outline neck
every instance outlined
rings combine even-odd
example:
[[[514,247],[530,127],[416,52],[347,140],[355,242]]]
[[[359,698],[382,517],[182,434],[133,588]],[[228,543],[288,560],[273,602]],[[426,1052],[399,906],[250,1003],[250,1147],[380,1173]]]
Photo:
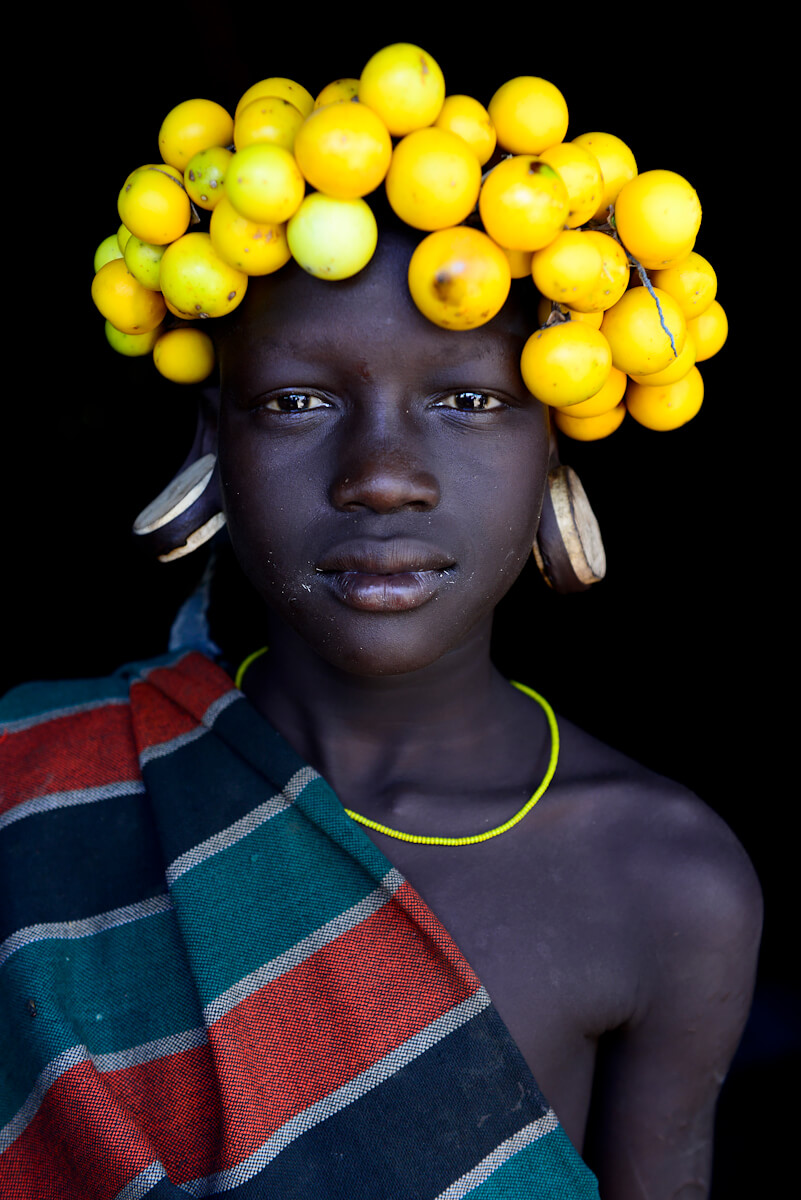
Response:
[[[451,790],[461,777],[473,790],[485,780],[495,782],[519,752],[522,720],[530,741],[532,724],[545,747],[548,730],[531,703],[507,684],[490,662],[491,620],[484,622],[458,647],[432,664],[405,674],[375,677],[350,674],[321,659],[292,629],[272,624],[268,652],[251,665],[242,684],[252,703],[303,757],[329,781],[345,804],[357,808],[382,794],[391,798],[397,786]]]

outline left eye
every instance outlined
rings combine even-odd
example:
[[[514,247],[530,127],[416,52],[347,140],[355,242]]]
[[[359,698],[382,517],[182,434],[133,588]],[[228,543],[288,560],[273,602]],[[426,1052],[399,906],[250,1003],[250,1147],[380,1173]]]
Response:
[[[268,399],[265,407],[274,411],[289,413],[302,412],[325,406],[324,401],[312,394],[306,393],[285,393]]]
[[[466,391],[449,394],[438,402],[438,406],[453,408],[463,411],[485,411],[502,407],[502,403],[496,398],[486,393]]]

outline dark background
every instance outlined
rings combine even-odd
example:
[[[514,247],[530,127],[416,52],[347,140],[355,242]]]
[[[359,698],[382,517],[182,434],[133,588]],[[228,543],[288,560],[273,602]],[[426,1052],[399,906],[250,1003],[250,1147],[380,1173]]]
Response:
[[[529,568],[505,605],[496,644],[502,669],[544,692],[560,712],[626,753],[696,791],[733,827],[754,861],[766,892],[767,924],[754,1013],[722,1099],[715,1197],[771,1193],[771,1170],[784,1173],[775,1149],[789,1132],[789,1114],[776,1095],[798,1062],[797,994],[787,953],[794,901],[788,745],[797,741],[788,710],[796,678],[784,679],[789,655],[790,537],[779,538],[791,446],[784,417],[793,390],[777,349],[793,354],[792,317],[765,312],[763,292],[775,268],[776,169],[768,138],[782,110],[776,56],[748,29],[723,46],[717,30],[699,34],[686,11],[646,19],[637,9],[586,15],[572,8],[512,19],[488,5],[475,20],[454,9],[432,26],[430,8],[390,20],[353,6],[313,17],[298,5],[287,16],[244,2],[223,10],[205,1],[146,12],[108,13],[80,35],[68,21],[32,29],[18,48],[33,64],[14,112],[21,132],[10,150],[12,215],[6,229],[6,249],[21,254],[10,290],[15,315],[5,321],[4,507],[6,641],[1,688],[29,679],[105,674],[124,661],[163,652],[174,612],[199,576],[202,554],[166,567],[141,558],[128,532],[133,518],[176,472],[192,441],[195,396],[159,377],[148,360],[124,360],[108,348],[89,294],[94,247],[117,228],[116,195],[130,169],[157,158],[157,129],[172,105],[196,95],[215,99],[232,110],[245,87],[270,74],[295,77],[314,93],[333,78],[358,75],[371,52],[400,39],[423,45],[441,63],[449,92],[466,92],[486,103],[499,84],[517,74],[542,74],[564,91],[570,112],[569,138],[590,130],[613,131],[632,147],[640,168],[669,167],[692,181],[705,213],[696,247],[715,267],[731,330],[725,350],[702,367],[707,397],[697,420],[673,433],[653,434],[629,419],[610,440],[588,445],[566,442],[562,456],[577,469],[600,520],[608,553],[608,579],[583,596],[555,597]]]

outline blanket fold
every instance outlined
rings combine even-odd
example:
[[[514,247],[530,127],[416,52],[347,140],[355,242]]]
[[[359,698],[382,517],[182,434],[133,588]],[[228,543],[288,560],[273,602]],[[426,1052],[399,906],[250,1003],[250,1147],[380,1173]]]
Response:
[[[327,784],[271,729],[222,670],[196,651],[128,667],[109,679],[66,685],[26,685],[2,702],[0,839],[0,1194],[12,1200],[158,1200],[225,1195],[240,1200],[450,1200],[467,1195],[476,1200],[590,1200],[598,1194],[595,1180],[570,1144],[482,986],[444,928],[405,880],[347,815]]]

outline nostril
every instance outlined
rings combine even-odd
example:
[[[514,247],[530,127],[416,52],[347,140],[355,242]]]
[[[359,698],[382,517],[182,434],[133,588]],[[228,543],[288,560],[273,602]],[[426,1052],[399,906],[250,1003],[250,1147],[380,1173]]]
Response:
[[[334,506],[344,511],[367,509],[379,512],[392,512],[404,509],[415,511],[426,511],[436,507],[440,499],[440,489],[435,476],[409,461],[407,457],[389,452],[377,461],[375,457],[363,463],[359,470],[348,469],[331,487],[331,499]]]

